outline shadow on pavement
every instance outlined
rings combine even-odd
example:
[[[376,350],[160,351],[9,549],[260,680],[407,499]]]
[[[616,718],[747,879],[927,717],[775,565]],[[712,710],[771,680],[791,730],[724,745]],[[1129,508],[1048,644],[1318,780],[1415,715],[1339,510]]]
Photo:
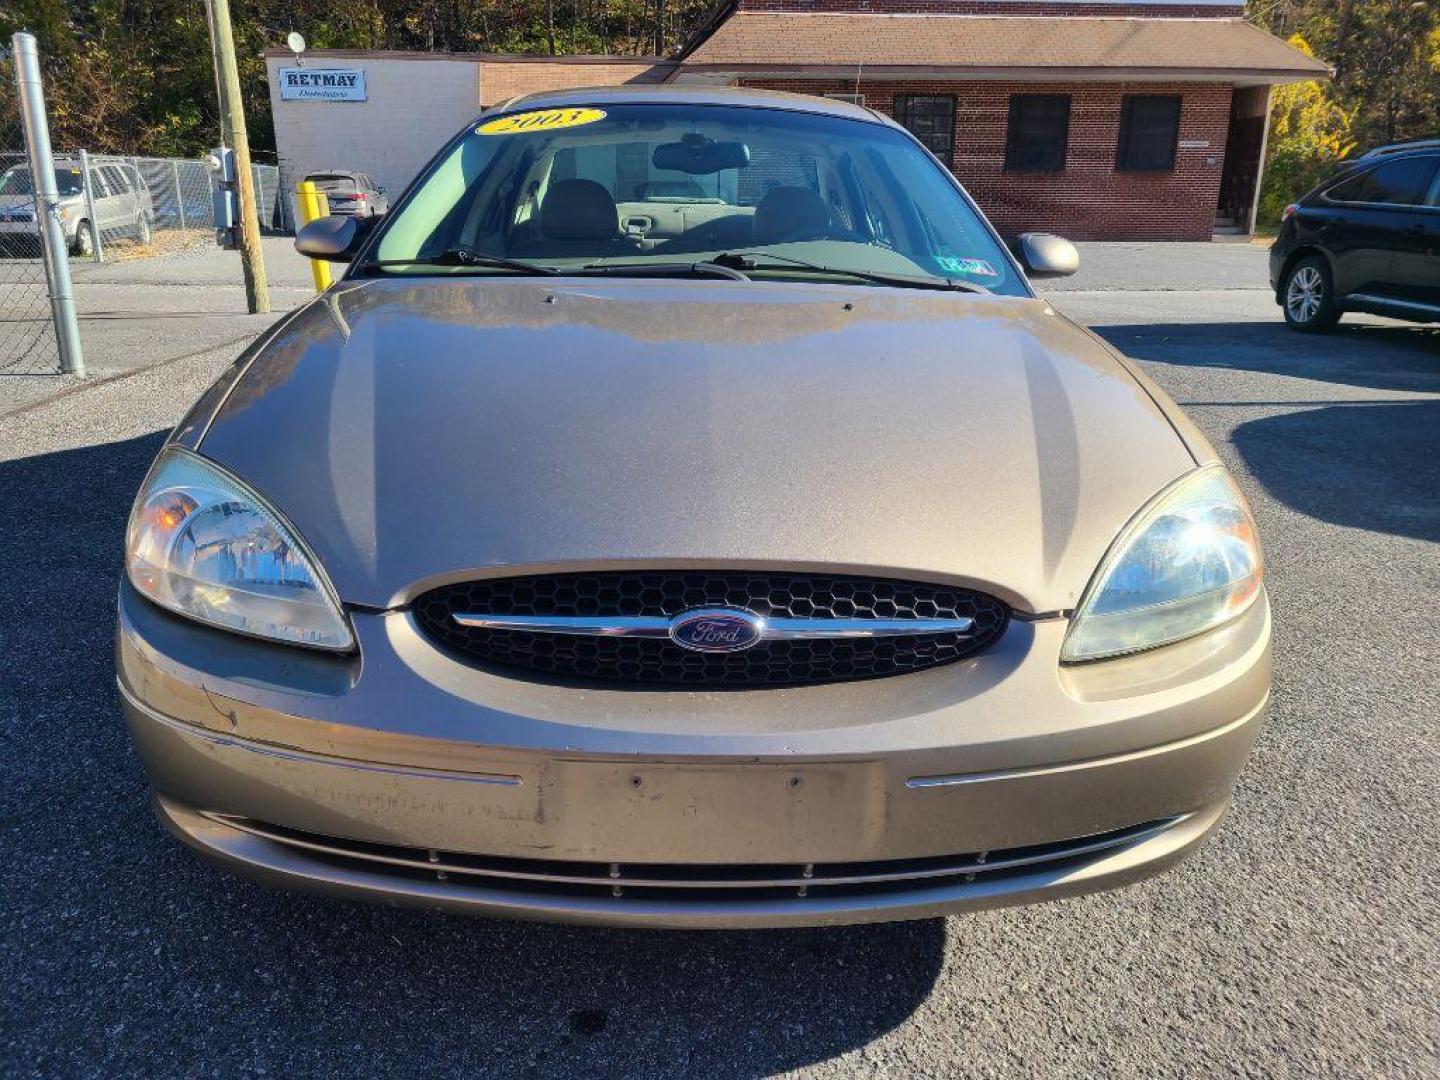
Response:
[[[201,863],[167,836],[149,813],[145,781],[121,723],[113,684],[112,621],[124,523],[135,490],[164,436],[160,434],[0,464],[0,499],[9,520],[0,559],[0,608],[7,612],[0,668],[0,735],[4,750],[0,936],[6,943],[6,991],[0,1001],[5,1056],[16,1073],[52,1075],[411,1074],[437,1062],[456,1075],[584,1075],[626,1073],[756,1076],[791,1069],[863,1046],[906,1020],[929,995],[942,963],[945,929],[941,920],[834,930],[701,934],[593,930],[489,921],[348,903],[263,890]]]
[[[1254,476],[1272,496],[1298,512],[1335,524],[1431,540],[1440,538],[1440,400],[1342,400],[1335,401],[1279,400],[1191,403],[1286,409],[1239,424],[1229,438]],[[1097,326],[1096,330],[1113,345],[1137,359],[1181,366],[1238,369],[1392,392],[1440,393],[1440,330],[1423,327],[1344,325],[1331,335],[1300,335],[1281,324],[1236,323]]]
[[[1344,404],[1287,412],[1240,424],[1230,438],[1254,475],[1275,498],[1303,514],[1340,525],[1440,542],[1440,401],[1414,401]]]
[[[1094,330],[1126,355],[1145,361],[1261,372],[1383,390],[1440,391],[1440,329],[1423,326],[1342,324],[1330,335],[1303,335],[1288,329],[1276,314],[1277,322],[1180,323],[1094,326]]]

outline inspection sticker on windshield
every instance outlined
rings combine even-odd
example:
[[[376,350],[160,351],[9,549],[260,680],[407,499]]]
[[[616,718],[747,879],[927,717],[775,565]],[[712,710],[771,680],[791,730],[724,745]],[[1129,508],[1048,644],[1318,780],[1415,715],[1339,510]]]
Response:
[[[984,260],[976,258],[966,258],[950,256],[936,256],[936,262],[947,272],[977,276],[999,276],[998,272],[991,264]]]
[[[477,133],[487,135],[504,135],[540,131],[546,131],[585,125],[604,119],[607,114],[604,110],[589,108],[569,108],[536,111],[507,116],[486,122],[476,129]]]

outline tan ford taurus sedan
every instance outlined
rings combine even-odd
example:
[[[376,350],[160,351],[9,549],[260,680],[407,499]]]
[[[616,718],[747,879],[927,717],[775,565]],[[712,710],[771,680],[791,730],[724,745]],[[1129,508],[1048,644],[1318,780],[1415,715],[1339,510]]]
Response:
[[[1195,850],[1218,825],[1261,722],[1270,686],[1270,619],[1255,528],[1243,497],[1196,428],[1126,360],[1035,296],[1025,276],[1074,270],[1075,250],[1057,237],[1023,235],[1013,257],[943,166],[887,118],[845,103],[754,92],[660,88],[529,97],[485,114],[444,148],[382,220],[324,219],[301,230],[299,250],[350,264],[342,281],[265,333],[197,403],[169,439],[136,498],[119,601],[118,680],[124,710],[168,829],[203,855],[272,885],[503,916],[671,927],[782,926],[911,918],[1074,895],[1146,878]]]

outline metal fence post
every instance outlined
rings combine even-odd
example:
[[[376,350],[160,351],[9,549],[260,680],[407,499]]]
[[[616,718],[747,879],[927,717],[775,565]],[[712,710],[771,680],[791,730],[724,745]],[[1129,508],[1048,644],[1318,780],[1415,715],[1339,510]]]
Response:
[[[186,223],[184,203],[184,198],[180,183],[178,161],[172,159],[171,163],[172,169],[172,176],[178,214],[178,226],[180,230],[186,230]]]
[[[143,199],[141,193],[142,189],[148,192],[148,188],[140,171],[138,156],[132,155],[129,159],[130,165],[133,172],[133,183],[135,187],[135,194],[138,201],[142,204],[142,217],[143,215]],[[136,242],[139,243],[139,228],[137,224]]]
[[[92,240],[92,261],[100,264],[103,260],[103,251],[102,230],[97,215],[94,194],[94,175],[91,168],[88,152],[82,149],[79,153],[86,209]]]
[[[59,197],[48,128],[36,39],[30,33],[20,32],[12,36],[12,52],[26,144],[36,198],[36,209],[62,373],[83,376],[85,372],[64,230],[59,217]]]

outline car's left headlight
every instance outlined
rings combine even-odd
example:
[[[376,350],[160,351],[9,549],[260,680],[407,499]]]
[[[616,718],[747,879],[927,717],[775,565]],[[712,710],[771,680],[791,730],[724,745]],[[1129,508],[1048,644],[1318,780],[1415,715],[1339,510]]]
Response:
[[[1257,531],[1243,496],[1222,466],[1210,463],[1181,478],[1150,501],[1123,530],[1111,546],[1082,597],[1063,644],[1060,658],[1066,662],[1088,661],[1137,652],[1182,640],[1226,623],[1246,610],[1261,593],[1263,566]]]
[[[138,591],[163,607],[206,623],[258,637],[326,649],[347,650],[354,646],[352,631],[319,564],[292,529],[258,494],[211,462],[179,448],[169,448],[156,461],[138,495],[127,530],[126,563],[128,578]]]

